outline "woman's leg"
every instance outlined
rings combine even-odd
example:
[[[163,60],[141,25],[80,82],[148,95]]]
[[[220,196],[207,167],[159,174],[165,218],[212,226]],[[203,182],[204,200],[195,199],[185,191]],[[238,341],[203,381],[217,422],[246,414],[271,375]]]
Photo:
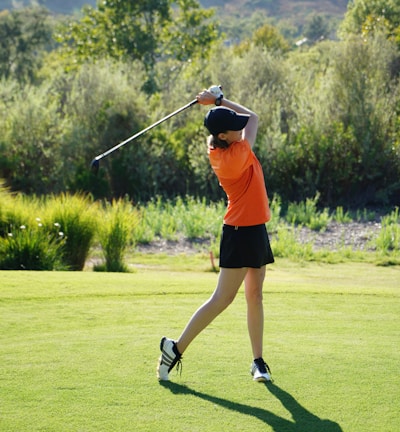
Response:
[[[221,268],[220,271],[217,287],[212,295],[193,315],[177,342],[178,351],[182,354],[195,337],[215,319],[234,299],[246,275],[247,268],[234,268],[236,269]]]
[[[247,304],[247,318],[248,328],[254,359],[262,357],[263,353],[263,340],[264,322],[263,299],[263,294],[262,292],[265,275],[266,267],[264,266],[260,268],[249,268],[245,277],[245,292]]]

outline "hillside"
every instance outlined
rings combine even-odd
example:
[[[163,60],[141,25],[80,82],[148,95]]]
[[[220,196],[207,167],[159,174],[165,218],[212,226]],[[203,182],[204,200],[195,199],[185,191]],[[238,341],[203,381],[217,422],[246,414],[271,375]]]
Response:
[[[276,18],[278,20],[288,20],[292,21],[297,19],[301,21],[308,15],[312,13],[324,14],[329,17],[341,19],[347,8],[348,0],[233,0],[228,2],[223,0],[200,0],[200,3],[204,8],[215,7],[219,16],[228,16],[245,17],[251,15],[259,10],[265,12],[268,16]],[[39,2],[55,13],[70,14],[78,10],[85,4],[95,5],[97,0],[41,0]],[[14,0],[0,0],[0,10],[12,8]],[[29,4],[28,0],[16,2],[19,4]]]

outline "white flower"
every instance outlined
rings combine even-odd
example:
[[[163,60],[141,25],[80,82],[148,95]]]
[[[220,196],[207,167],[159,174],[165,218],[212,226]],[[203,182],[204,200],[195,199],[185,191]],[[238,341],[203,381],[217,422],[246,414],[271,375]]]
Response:
[[[25,225],[21,225],[20,228],[21,230],[25,230],[26,228],[26,226]]]

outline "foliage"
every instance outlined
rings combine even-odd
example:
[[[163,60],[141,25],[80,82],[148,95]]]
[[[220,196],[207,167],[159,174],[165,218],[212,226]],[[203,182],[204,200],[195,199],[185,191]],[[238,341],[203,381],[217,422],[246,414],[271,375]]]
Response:
[[[294,227],[289,227],[282,225],[280,225],[277,230],[276,234],[271,241],[271,247],[276,258],[281,258],[290,256],[293,261],[298,261],[302,262],[307,261],[314,261],[314,256],[313,247],[312,243],[302,244],[297,240],[296,232]]]
[[[0,237],[0,270],[60,270],[65,268],[62,263],[61,252],[63,245],[63,236],[57,233],[53,234],[47,232],[38,224],[37,228],[32,228],[22,225],[11,230],[6,237]]]
[[[48,84],[40,86],[26,85],[20,86],[12,80],[0,82],[0,107],[5,114],[0,120],[2,127],[2,135],[0,139],[0,147],[3,151],[0,161],[0,167],[2,174],[14,188],[32,194],[44,194],[51,191],[60,191],[63,186],[63,180],[61,175],[63,168],[62,148],[60,138],[62,131],[62,125],[58,108],[58,101]]]
[[[278,119],[274,122],[286,135],[279,135],[277,131],[268,132],[272,136],[266,144],[271,146],[268,152],[262,154],[273,174],[270,178],[270,187],[286,200],[303,200],[319,191],[323,203],[328,206],[343,205],[364,206],[378,199],[383,204],[393,199],[397,192],[400,159],[396,136],[388,131],[396,129],[398,82],[390,77],[390,68],[397,54],[393,44],[378,37],[373,44],[365,45],[354,40],[336,44],[320,44],[308,52],[307,56],[295,55],[287,61],[298,70],[296,74],[288,77],[288,84],[296,89],[296,97],[285,101]]]
[[[68,269],[75,271],[83,270],[91,247],[93,243],[96,231],[97,221],[95,217],[94,209],[90,207],[92,200],[88,197],[76,195],[62,194],[58,196],[48,197],[45,203],[46,209],[46,218],[43,223],[50,229],[50,226],[56,224],[63,233],[65,237],[65,242],[63,242],[61,252],[63,262]]]
[[[223,36],[209,50],[214,28],[210,16],[189,0],[167,10],[171,19],[160,31],[171,32],[176,48],[166,36],[162,36],[162,52],[157,50],[151,72],[143,63],[143,58],[132,60],[116,54],[114,59],[83,58],[69,70],[54,51],[44,58],[44,67],[35,73],[36,80],[28,86],[13,78],[0,80],[0,129],[0,175],[13,190],[38,195],[65,192],[83,192],[92,194],[94,198],[117,199],[126,195],[136,202],[146,202],[158,196],[171,200],[189,195],[217,202],[225,197],[208,163],[203,117],[207,108],[196,106],[160,125],[102,161],[99,176],[95,178],[87,169],[93,157],[153,123],[195,97],[197,92],[213,83],[222,84],[227,98],[236,100],[258,113],[260,121],[255,151],[263,166],[270,198],[279,195],[285,207],[290,202],[301,202],[320,193],[320,207],[355,209],[367,206],[393,206],[400,201],[400,119],[399,50],[396,43],[378,32],[370,35],[366,44],[359,38],[318,43],[313,46],[290,51],[272,49],[268,44],[279,34],[270,21],[262,22],[240,47],[226,45]],[[121,2],[106,2],[94,14],[102,13],[105,20],[124,13]],[[150,4],[132,19],[143,23],[144,17],[157,19],[157,8],[164,4]],[[191,19],[194,23],[179,39],[175,33]],[[144,6],[143,2],[130,2],[127,7],[135,11]],[[78,55],[80,48],[68,45],[72,55]],[[183,42],[188,50],[179,54],[176,50]],[[117,25],[115,29],[127,36],[128,29]],[[210,37],[204,48],[200,42],[207,33]],[[144,83],[156,84],[150,94]],[[82,38],[89,33],[82,23]]]
[[[335,211],[332,217],[334,218],[332,219],[339,223],[348,223],[352,221],[352,219],[348,212],[344,210],[342,206],[338,206]]]
[[[85,61],[91,58],[97,59],[102,57],[138,59],[143,59],[143,63],[148,67],[154,66],[157,41],[160,36],[159,29],[163,27],[169,18],[169,0],[164,0],[160,2],[135,1],[123,2],[118,0],[111,2],[99,2],[97,9],[90,6],[83,8],[83,17],[78,21],[71,21],[67,23],[58,31],[56,39],[63,47],[67,54],[80,61]]]
[[[134,205],[126,198],[99,205],[87,196],[65,194],[40,198],[12,194],[0,188],[0,239],[1,245],[0,260],[5,268],[19,268],[82,270],[90,257],[99,247],[106,263],[95,266],[95,270],[118,272],[127,271],[126,257],[139,244],[145,244],[157,240],[174,242],[184,240],[196,246],[199,252],[212,253],[213,257],[218,258],[222,222],[226,207],[225,201],[212,202],[188,196],[167,201],[159,197],[145,204]],[[376,239],[370,238],[370,252],[361,253],[350,248],[339,247],[339,251],[321,250],[316,252],[312,242],[300,243],[298,228],[304,225],[316,231],[324,231],[332,218],[343,223],[353,220],[338,206],[335,215],[330,216],[326,209],[318,210],[318,195],[304,202],[292,203],[285,209],[279,196],[275,196],[270,203],[272,218],[268,226],[274,253],[278,257],[284,257],[299,261],[317,261],[335,263],[347,260],[358,261],[379,259],[381,263],[395,265],[399,263],[399,222],[398,207],[382,219],[382,228]],[[357,218],[369,219],[366,210],[362,216],[357,213]]]
[[[178,197],[174,200],[163,200],[159,197],[139,207],[140,215],[140,222],[134,233],[136,242],[141,243],[147,243],[159,238],[176,241],[181,236],[190,240],[203,239],[214,239],[219,236],[221,223],[225,210],[225,203],[221,201],[214,203],[208,202],[204,199],[198,199],[188,196],[184,199]]]
[[[305,202],[295,203],[289,203],[285,217],[286,221],[290,224],[303,225],[308,227],[313,230],[320,231],[325,231],[327,227],[330,220],[329,214],[326,208],[321,212],[317,211],[317,206],[320,194],[317,193],[314,198],[307,198]]]
[[[162,39],[163,42],[160,50],[161,58],[170,57],[182,62],[193,61],[197,59],[208,58],[208,51],[212,47],[218,36],[216,23],[212,21],[214,14],[213,10],[202,9],[197,0],[178,0],[174,2],[171,19],[169,25],[163,28]]]
[[[65,240],[64,233],[55,225],[49,227],[45,227],[40,217],[42,213],[39,201],[33,198],[29,198],[21,195],[13,196],[6,189],[0,190],[0,268],[3,270],[56,270],[65,269],[62,259],[61,253]]]
[[[71,59],[71,65],[76,61],[80,63],[105,58],[110,58],[128,61],[137,60],[141,61],[149,74],[143,88],[150,94],[155,92],[157,84],[154,80],[154,68],[159,58],[172,57],[180,61],[187,61],[198,57],[204,57],[217,35],[214,24],[205,22],[213,15],[212,11],[201,10],[196,0],[180,0],[176,2],[169,0],[156,1],[138,0],[125,1],[118,0],[111,2],[99,2],[97,8],[88,6],[83,9],[83,17],[78,21],[71,21],[61,26],[56,35],[56,40],[62,46],[61,54]],[[176,3],[177,9],[171,9],[171,3]]]
[[[32,81],[42,60],[44,49],[50,45],[51,41],[51,28],[48,18],[48,11],[44,8],[37,5],[18,10],[6,11],[0,12],[0,78],[14,78],[20,81]]]
[[[251,39],[245,40],[236,47],[235,46],[234,52],[240,55],[250,48],[251,44],[254,44],[254,46],[263,48],[269,52],[280,54],[288,52],[290,48],[288,41],[281,35],[278,29],[274,26],[268,24],[264,24],[263,26],[255,30]]]
[[[343,37],[353,34],[361,35],[365,40],[377,33],[382,32],[390,39],[394,39],[400,48],[400,6],[397,0],[355,0],[349,3],[347,12],[341,25],[340,32]]]
[[[381,224],[382,224],[382,228],[379,235],[375,241],[376,246],[379,251],[386,253],[393,251],[400,251],[400,222],[399,209],[397,206],[389,215],[382,217]]]
[[[315,43],[322,40],[329,38],[329,26],[327,20],[321,15],[313,14],[305,26],[303,33],[310,43]]]
[[[125,200],[113,200],[112,203],[105,203],[100,220],[98,225],[100,244],[104,253],[105,261],[104,269],[109,272],[125,272],[128,270],[124,260],[124,256],[128,247],[132,244],[132,234],[135,230],[138,220],[138,212],[134,209],[129,201]],[[93,267],[96,270],[102,269],[102,265]]]

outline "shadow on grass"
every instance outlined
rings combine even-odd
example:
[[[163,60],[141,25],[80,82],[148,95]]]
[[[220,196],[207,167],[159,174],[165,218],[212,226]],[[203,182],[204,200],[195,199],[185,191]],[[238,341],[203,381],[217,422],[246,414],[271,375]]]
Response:
[[[185,385],[175,383],[167,381],[159,383],[164,387],[168,389],[175,394],[185,394],[194,396],[222,407],[246,415],[252,416],[264,422],[272,428],[274,432],[342,432],[341,427],[336,423],[330,420],[320,418],[313,414],[297,402],[294,397],[273,383],[266,383],[266,387],[282,404],[291,414],[293,421],[288,420],[279,416],[268,410],[244,404],[231,401],[194,390]]]

